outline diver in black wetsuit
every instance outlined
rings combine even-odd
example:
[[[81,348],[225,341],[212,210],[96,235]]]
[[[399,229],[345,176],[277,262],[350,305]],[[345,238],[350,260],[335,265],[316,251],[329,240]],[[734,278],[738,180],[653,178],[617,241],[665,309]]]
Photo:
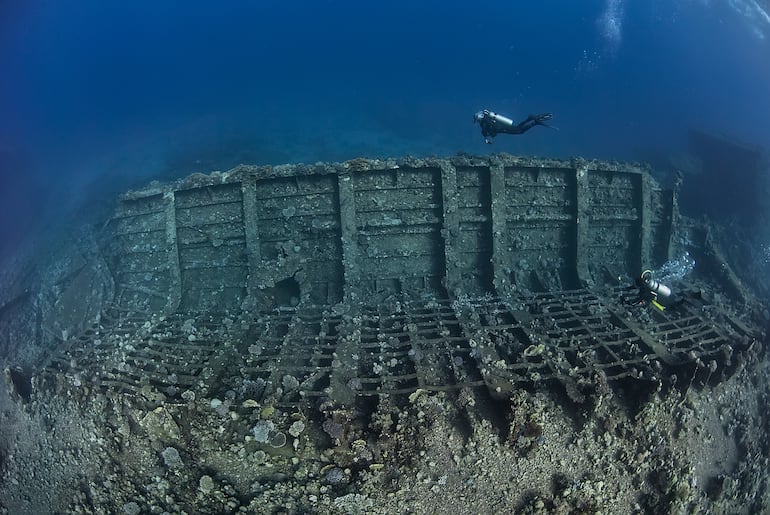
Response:
[[[633,305],[643,305],[648,302],[661,311],[663,311],[668,308],[675,308],[680,306],[685,302],[684,298],[673,294],[672,289],[653,278],[653,274],[651,270],[644,270],[640,276],[635,279],[634,284],[628,287],[628,289],[638,289],[638,295],[634,298],[626,300],[626,304]]]
[[[541,125],[551,128],[556,128],[543,123],[552,118],[552,113],[547,113],[536,115],[530,115],[523,121],[518,124],[514,124],[513,120],[501,115],[485,109],[474,114],[474,122],[479,124],[486,143],[491,144],[494,137],[499,133],[512,134],[522,134],[537,125]]]

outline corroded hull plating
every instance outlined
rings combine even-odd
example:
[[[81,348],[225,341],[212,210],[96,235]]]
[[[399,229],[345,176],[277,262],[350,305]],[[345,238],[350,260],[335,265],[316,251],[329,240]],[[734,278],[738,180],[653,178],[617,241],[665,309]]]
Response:
[[[618,163],[501,157],[480,158],[365,160],[307,166],[239,167],[127,193],[99,232],[86,230],[40,268],[39,279],[25,273],[0,290],[0,348],[9,364],[0,394],[4,438],[0,438],[0,501],[19,512],[320,513],[445,513],[455,509],[487,513],[732,511],[739,504],[767,512],[758,500],[766,490],[767,448],[763,308],[731,270],[709,229],[677,214],[678,192],[663,190],[642,167]],[[687,281],[668,284],[687,302],[667,311],[626,303],[630,278],[682,255],[688,249],[699,263]]]
[[[262,307],[307,301],[321,305],[356,299],[364,301],[382,293],[423,292],[443,296],[474,295],[571,289],[637,273],[641,266],[664,261],[670,252],[670,238],[676,211],[673,192],[661,190],[643,168],[625,164],[578,160],[568,161],[522,158],[502,155],[486,159],[461,157],[446,159],[357,160],[333,165],[263,167],[241,166],[224,173],[191,177],[183,182],[125,194],[114,220],[116,272],[121,304],[186,311],[237,309],[249,298]]]
[[[100,322],[98,347],[82,343],[52,359],[47,369],[55,375],[68,371],[73,351],[79,367],[95,370],[99,388],[137,393],[150,386],[166,397],[177,398],[203,384],[208,392],[226,388],[219,378],[232,363],[238,363],[242,381],[258,381],[264,398],[295,405],[315,396],[350,405],[356,398],[483,386],[495,396],[506,396],[522,383],[559,382],[573,399],[583,401],[597,383],[630,378],[658,384],[671,370],[694,362],[711,379],[733,369],[733,353],[746,351],[754,341],[756,330],[701,298],[672,313],[657,313],[643,321],[620,300],[629,277],[670,257],[677,227],[676,192],[662,190],[642,167],[618,163],[519,158],[504,155],[487,158],[357,160],[339,164],[269,167],[241,166],[222,174],[200,175],[124,195],[111,224],[116,300]],[[112,327],[121,327],[119,338],[108,337]]]

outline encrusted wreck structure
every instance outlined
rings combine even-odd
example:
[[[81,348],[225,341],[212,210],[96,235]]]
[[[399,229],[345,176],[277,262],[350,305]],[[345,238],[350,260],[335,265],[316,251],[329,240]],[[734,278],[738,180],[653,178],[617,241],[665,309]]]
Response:
[[[297,402],[306,397],[328,397],[348,404],[361,397],[483,386],[503,396],[523,382],[558,380],[579,400],[581,384],[593,384],[596,376],[659,381],[665,367],[697,362],[720,371],[755,340],[757,330],[699,294],[674,314],[656,313],[644,323],[622,303],[623,290],[644,268],[654,268],[686,251],[680,241],[700,236],[679,225],[676,191],[662,189],[642,167],[618,163],[501,157],[412,160],[357,160],[335,165],[244,167],[126,193],[109,223],[108,247],[116,294],[98,324],[75,340],[62,343],[46,370],[66,373],[74,356],[78,369],[94,371],[88,381],[98,388],[137,392],[146,385],[174,398],[204,383],[208,390],[227,389],[234,362],[243,381],[259,381],[274,401]],[[106,338],[112,326],[131,336],[131,352],[117,352],[123,340]],[[231,344],[222,346],[221,332]]]
[[[147,187],[124,194],[87,251],[61,265],[51,289],[7,288],[0,312],[0,327],[9,340],[25,337],[38,343],[37,352],[23,354],[6,345],[8,389],[23,403],[63,398],[103,409],[119,453],[148,439],[170,472],[184,459],[207,465],[170,480],[194,497],[212,494],[215,480],[229,485],[217,499],[207,497],[206,509],[231,511],[270,496],[280,506],[277,486],[293,473],[296,488],[324,482],[332,489],[290,494],[295,512],[319,510],[316,502],[331,504],[389,466],[388,485],[407,472],[409,448],[430,394],[453,400],[475,433],[492,424],[502,440],[531,450],[542,444],[543,420],[522,392],[554,392],[576,406],[599,408],[615,388],[634,395],[721,383],[761,355],[765,338],[761,306],[733,272],[707,226],[682,217],[678,211],[678,189],[663,189],[644,166],[613,162],[527,158],[499,155],[488,157],[359,159],[337,164],[246,166]],[[137,494],[142,474],[158,474],[158,455],[133,464],[135,481],[115,470],[110,485],[90,483],[88,500],[78,498],[69,506],[115,508],[107,493],[121,482],[124,510],[193,507],[183,494],[171,505],[160,494]],[[629,305],[630,285],[639,272],[683,259],[698,261],[696,272],[672,285],[687,302],[673,310]],[[233,456],[227,462],[206,453],[206,443],[196,443],[211,422],[226,434]],[[513,416],[473,407],[487,402],[512,403]],[[650,510],[669,506],[669,496],[646,501]],[[534,500],[511,493],[515,507]]]

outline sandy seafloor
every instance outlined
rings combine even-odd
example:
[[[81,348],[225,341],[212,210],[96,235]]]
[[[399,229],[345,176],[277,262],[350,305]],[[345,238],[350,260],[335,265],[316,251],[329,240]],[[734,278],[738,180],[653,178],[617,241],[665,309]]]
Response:
[[[3,434],[0,500],[4,513],[596,513],[765,513],[770,505],[767,420],[770,365],[764,360],[749,364],[730,379],[713,387],[691,388],[685,396],[679,389],[656,392],[643,405],[630,406],[622,394],[607,392],[590,407],[575,409],[564,396],[552,391],[518,392],[509,403],[496,403],[472,395],[418,394],[406,407],[396,410],[384,403],[371,419],[379,437],[359,440],[371,428],[357,428],[338,445],[315,449],[308,434],[300,434],[298,450],[255,451],[230,419],[216,415],[205,398],[189,406],[142,412],[115,398],[99,396],[82,404],[75,393],[42,393],[26,404],[10,394],[5,382],[0,389]]]
[[[368,407],[370,413],[323,404],[307,411],[294,411],[248,401],[228,402],[203,394],[188,397],[186,402],[168,402],[151,387],[136,395],[101,393],[89,385],[88,375],[70,374],[55,382],[33,373],[28,384],[6,368],[5,380],[0,382],[0,502],[3,513],[414,513],[418,514],[489,513],[764,513],[770,511],[770,434],[767,414],[770,407],[770,366],[760,340],[727,377],[700,372],[667,379],[651,389],[632,382],[597,386],[583,404],[572,401],[560,386],[550,384],[514,391],[507,400],[495,400],[482,388],[439,393],[419,391],[405,398],[384,398]],[[257,442],[254,425],[282,428],[283,441]]]
[[[767,52],[770,30],[766,1],[627,2],[608,0],[594,4],[539,4],[526,13],[504,2],[455,12],[412,2],[383,13],[360,2],[317,2],[311,10],[290,2],[265,15],[260,4],[243,17],[230,10],[211,16],[209,3],[189,3],[186,9],[133,2],[123,10],[102,9],[102,4],[22,3],[0,7],[0,90],[0,200],[0,319],[7,322],[0,333],[0,514],[70,513],[478,514],[770,513],[770,365],[765,348],[769,314],[758,309],[759,340],[728,375],[680,372],[651,389],[631,381],[598,387],[584,403],[573,402],[559,385],[532,386],[497,401],[482,389],[412,395],[368,404],[365,416],[350,407],[314,406],[315,414],[201,393],[173,403],[151,388],[132,396],[97,389],[74,357],[59,379],[35,367],[59,350],[43,343],[69,339],[34,318],[42,312],[59,315],[63,324],[99,316],[99,301],[68,313],[59,301],[65,285],[80,280],[85,291],[110,282],[87,228],[112,208],[113,195],[155,178],[168,179],[250,161],[277,164],[371,156],[498,152],[565,156],[582,155],[650,161],[663,172],[685,172],[685,188],[703,178],[703,164],[689,154],[685,141],[693,129],[748,142],[747,149],[767,143]],[[729,166],[712,177],[703,190],[714,195],[706,206],[691,202],[692,215],[723,225],[718,238],[743,282],[766,304],[770,261],[768,174],[750,185]],[[493,147],[484,144],[470,116],[485,107],[521,120],[530,112],[553,112],[558,131],[537,128],[521,138],[498,137]],[[110,299],[110,290],[93,292],[90,301]],[[725,300],[726,308],[740,315],[744,306]],[[253,432],[258,423],[281,431]]]

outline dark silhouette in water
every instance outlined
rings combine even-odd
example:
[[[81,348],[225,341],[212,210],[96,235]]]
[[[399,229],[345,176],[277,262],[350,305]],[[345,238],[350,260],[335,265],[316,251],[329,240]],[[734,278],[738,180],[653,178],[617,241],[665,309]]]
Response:
[[[491,144],[494,137],[499,133],[512,134],[522,134],[537,125],[541,125],[553,128],[543,122],[552,118],[552,113],[547,113],[536,115],[530,115],[523,121],[518,124],[514,124],[513,120],[504,116],[485,109],[474,114],[474,123],[478,123],[481,127],[481,131],[486,143]]]

